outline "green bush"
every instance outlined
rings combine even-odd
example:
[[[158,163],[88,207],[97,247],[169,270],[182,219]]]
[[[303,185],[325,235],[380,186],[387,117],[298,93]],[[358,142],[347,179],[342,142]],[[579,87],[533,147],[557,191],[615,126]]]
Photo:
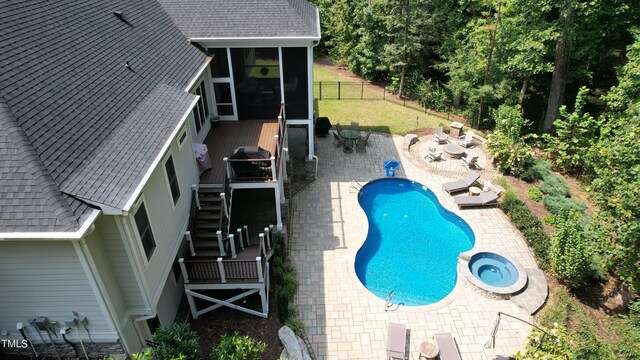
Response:
[[[569,187],[565,180],[561,177],[556,175],[549,175],[543,180],[541,184],[540,189],[544,194],[552,196],[563,197],[569,197]]]
[[[175,359],[200,360],[200,346],[198,334],[192,329],[189,324],[177,323],[169,325],[160,327],[153,336],[153,341],[158,343],[158,347],[153,350],[153,357],[160,359]]]
[[[517,228],[521,231],[533,250],[539,262],[540,267],[544,269],[549,267],[548,258],[548,252],[550,241],[548,235],[544,232],[542,223],[531,211],[524,202],[519,199],[513,190],[507,190],[504,199],[500,206],[503,211],[509,216]]]
[[[543,198],[543,203],[548,210],[554,215],[559,213],[564,210],[577,212],[583,214],[587,208],[586,204],[579,200],[562,196],[557,196],[545,195]]]
[[[536,158],[533,165],[531,169],[532,171],[535,175],[536,179],[543,180],[552,175],[550,163],[548,161],[537,158]]]
[[[538,202],[542,200],[542,192],[536,187],[532,186],[528,188],[528,195],[531,200]]]
[[[266,344],[265,343],[246,336],[240,336],[237,332],[232,335],[223,335],[217,345],[213,347],[211,352],[213,360],[260,360],[262,354],[266,348]]]
[[[497,167],[501,172],[513,175],[520,178],[525,177],[531,177],[527,170],[531,168],[534,162],[534,153],[532,148],[522,140],[514,142],[508,137],[496,132],[489,136],[489,140],[486,144],[488,149],[494,157],[495,162]]]
[[[273,279],[276,305],[278,309],[279,318],[282,323],[286,323],[291,317],[297,316],[297,310],[293,304],[293,300],[297,290],[298,284],[295,266],[286,259],[286,248],[283,237],[279,232],[274,237],[274,252],[273,263],[274,267],[273,272],[274,276]]]
[[[567,211],[563,211],[556,216],[555,223],[556,230],[551,238],[550,258],[552,267],[560,279],[573,287],[578,287],[584,284],[590,275],[591,252],[588,247],[584,229],[578,214]]]
[[[567,331],[565,327],[556,324],[551,330],[546,330],[551,336],[546,335],[543,339],[543,333],[537,329],[533,329],[531,333],[528,337],[528,341],[523,352],[517,352],[513,357],[518,360],[538,359],[559,360],[565,360],[576,359],[573,355],[573,337]]]
[[[299,336],[303,335],[305,332],[305,327],[304,323],[300,318],[298,315],[290,317],[286,322],[285,325],[286,325],[290,328],[291,328],[294,333]]]

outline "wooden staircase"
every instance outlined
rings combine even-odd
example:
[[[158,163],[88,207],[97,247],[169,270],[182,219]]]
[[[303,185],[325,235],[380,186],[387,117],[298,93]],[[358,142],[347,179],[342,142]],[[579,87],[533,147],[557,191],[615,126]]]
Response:
[[[201,187],[198,191],[198,197],[200,205],[197,216],[197,220],[195,224],[195,233],[193,245],[197,256],[210,257],[215,257],[220,256],[220,251],[217,233],[218,230],[222,230],[225,237],[225,229],[222,229],[224,216],[222,206],[222,199],[219,194],[224,191],[222,187],[206,188]]]

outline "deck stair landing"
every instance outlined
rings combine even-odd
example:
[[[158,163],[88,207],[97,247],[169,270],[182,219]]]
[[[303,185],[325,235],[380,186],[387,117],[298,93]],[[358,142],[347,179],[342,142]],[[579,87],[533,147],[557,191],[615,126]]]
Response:
[[[220,251],[217,235],[217,231],[222,230],[223,220],[222,198],[220,196],[224,189],[221,187],[201,187],[198,191],[198,196],[200,208],[197,212],[197,220],[195,225],[194,248],[198,256],[220,256]]]

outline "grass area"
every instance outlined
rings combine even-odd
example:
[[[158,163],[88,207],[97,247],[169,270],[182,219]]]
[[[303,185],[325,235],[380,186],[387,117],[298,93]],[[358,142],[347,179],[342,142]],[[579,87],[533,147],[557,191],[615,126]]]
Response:
[[[378,132],[397,134],[403,134],[426,128],[434,128],[440,125],[449,126],[450,122],[446,117],[440,117],[382,100],[316,100],[314,106],[319,116],[328,117],[333,125],[337,124],[348,125],[353,121],[358,122],[362,129],[372,129]],[[314,81],[354,81],[354,79],[329,68],[314,65]],[[368,94],[378,90],[364,87]],[[361,89],[355,89],[358,93]]]

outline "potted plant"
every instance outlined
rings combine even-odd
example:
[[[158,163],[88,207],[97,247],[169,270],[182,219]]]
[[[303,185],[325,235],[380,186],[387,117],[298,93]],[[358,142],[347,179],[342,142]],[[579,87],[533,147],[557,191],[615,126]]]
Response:
[[[219,125],[220,121],[220,117],[216,115],[211,115],[209,116],[209,120],[211,123],[212,127],[217,127]]]

